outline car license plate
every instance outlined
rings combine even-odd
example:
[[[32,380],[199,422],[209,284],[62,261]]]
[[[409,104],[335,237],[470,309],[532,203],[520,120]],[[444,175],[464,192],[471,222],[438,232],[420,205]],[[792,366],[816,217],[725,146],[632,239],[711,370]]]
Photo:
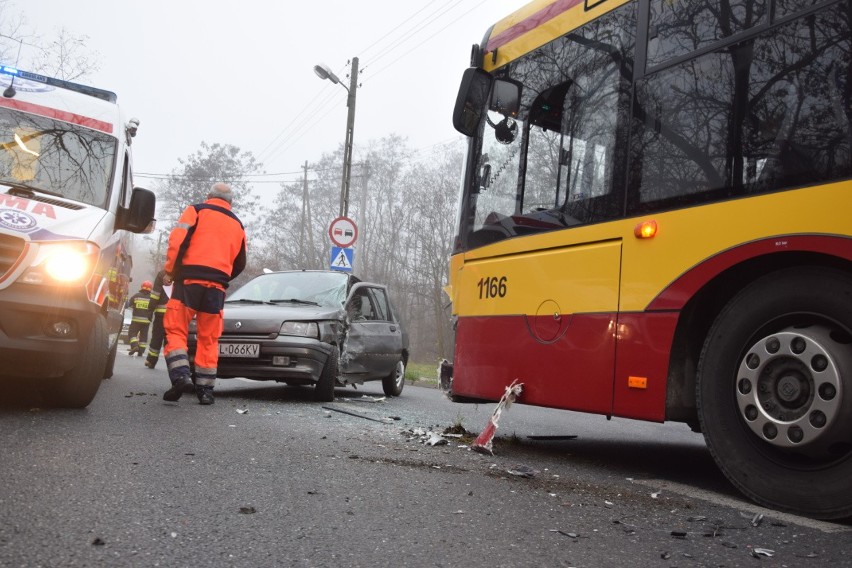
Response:
[[[233,343],[219,343],[219,355],[223,357],[244,358],[257,358],[259,354],[259,344]]]

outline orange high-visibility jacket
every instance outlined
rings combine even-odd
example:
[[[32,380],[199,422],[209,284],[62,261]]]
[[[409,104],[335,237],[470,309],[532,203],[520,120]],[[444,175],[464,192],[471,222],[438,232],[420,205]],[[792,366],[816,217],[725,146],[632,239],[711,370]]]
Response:
[[[242,223],[231,210],[230,204],[220,198],[211,198],[203,203],[190,206],[184,210],[177,224],[170,233],[167,257],[164,270],[178,280],[203,280],[217,283],[227,287],[228,282],[240,274],[246,266],[246,236]]]

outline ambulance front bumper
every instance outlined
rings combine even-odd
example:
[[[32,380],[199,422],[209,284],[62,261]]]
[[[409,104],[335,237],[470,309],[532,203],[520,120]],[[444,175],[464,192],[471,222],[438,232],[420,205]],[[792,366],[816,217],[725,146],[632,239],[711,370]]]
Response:
[[[0,375],[20,377],[57,377],[67,372],[77,365],[83,347],[98,314],[99,307],[87,299],[82,288],[66,288],[13,284],[0,292]]]

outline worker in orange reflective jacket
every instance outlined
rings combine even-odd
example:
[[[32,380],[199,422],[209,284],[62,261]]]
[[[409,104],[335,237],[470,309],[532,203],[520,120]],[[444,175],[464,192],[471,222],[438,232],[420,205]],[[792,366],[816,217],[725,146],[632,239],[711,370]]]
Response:
[[[246,236],[242,223],[231,210],[233,194],[228,184],[214,183],[205,202],[187,207],[170,233],[163,285],[173,284],[172,294],[168,302],[164,322],[166,337],[165,357],[172,387],[164,393],[163,400],[176,401],[192,382],[188,355],[187,338],[189,322],[195,317],[197,321],[197,345],[195,357],[195,390],[201,405],[214,404],[213,394],[218,364],[218,340],[222,332],[225,291],[230,281],[241,273],[246,263]]]

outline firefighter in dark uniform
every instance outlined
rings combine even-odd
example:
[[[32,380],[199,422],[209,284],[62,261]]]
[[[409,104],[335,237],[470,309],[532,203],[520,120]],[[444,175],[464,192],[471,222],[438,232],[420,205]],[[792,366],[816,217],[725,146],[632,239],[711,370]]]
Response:
[[[152,282],[146,280],[142,284],[140,291],[131,297],[130,302],[130,306],[132,309],[132,317],[128,332],[130,347],[128,354],[132,356],[138,355],[139,356],[143,355],[147,344],[147,339],[150,322],[149,316],[152,286]]]
[[[166,310],[166,305],[169,299],[164,289],[163,278],[166,272],[162,269],[155,278],[150,298],[150,314],[152,323],[150,343],[149,343],[145,362],[145,366],[150,369],[154,369],[157,363],[160,354],[160,350],[164,344],[165,334],[163,321]]]

